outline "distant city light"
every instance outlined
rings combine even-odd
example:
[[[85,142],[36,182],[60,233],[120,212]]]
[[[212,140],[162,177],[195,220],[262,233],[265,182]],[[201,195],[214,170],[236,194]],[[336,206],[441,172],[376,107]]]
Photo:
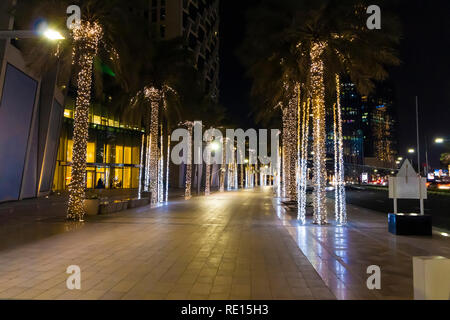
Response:
[[[402,161],[403,159],[403,157],[398,157],[398,161]]]
[[[444,142],[444,139],[442,138],[436,138],[435,141],[435,143],[440,144]]]
[[[415,153],[415,149],[411,149],[413,148],[409,149],[408,148],[408,153]]]

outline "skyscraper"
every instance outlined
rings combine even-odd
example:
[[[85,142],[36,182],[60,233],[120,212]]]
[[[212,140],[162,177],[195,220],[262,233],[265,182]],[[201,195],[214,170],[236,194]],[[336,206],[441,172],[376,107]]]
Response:
[[[178,37],[183,37],[185,45],[194,55],[195,66],[203,76],[204,80],[205,91],[215,100],[218,101],[219,90],[219,0],[149,0],[149,12],[146,13],[149,19],[152,31],[162,39],[172,39]]]

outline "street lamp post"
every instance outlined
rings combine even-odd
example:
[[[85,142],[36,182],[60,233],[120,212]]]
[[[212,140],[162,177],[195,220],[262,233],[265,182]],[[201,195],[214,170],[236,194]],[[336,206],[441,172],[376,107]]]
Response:
[[[0,30],[0,39],[8,39],[12,38],[23,39],[29,39],[42,37],[42,36],[52,41],[63,40],[65,39],[64,35],[60,32],[56,30],[49,28],[40,33],[32,30]]]
[[[418,173],[420,177],[421,171],[420,166],[421,168],[420,161],[420,156],[419,131],[419,119],[418,117],[419,111],[418,96],[416,96],[416,122],[417,140],[417,161]]]

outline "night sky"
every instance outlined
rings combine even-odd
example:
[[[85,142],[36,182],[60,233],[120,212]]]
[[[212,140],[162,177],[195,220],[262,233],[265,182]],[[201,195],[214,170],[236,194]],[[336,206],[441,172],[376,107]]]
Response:
[[[402,65],[391,70],[390,80],[393,84],[396,95],[395,109],[399,123],[398,128],[399,155],[405,155],[409,147],[416,148],[415,95],[419,96],[419,121],[421,140],[421,162],[425,162],[424,149],[426,136],[428,140],[429,163],[433,166],[439,165],[439,157],[440,153],[447,151],[444,146],[434,145],[434,138],[438,137],[450,138],[450,53],[448,49],[450,40],[450,2],[446,0],[412,0],[400,1],[395,11],[402,24],[403,36],[399,49],[399,56],[402,61]],[[240,1],[236,0],[221,0],[221,23],[220,30],[221,40],[220,101],[227,110],[230,121],[243,128],[254,127],[251,111],[250,96],[251,81],[244,76],[245,71],[235,54],[244,37],[245,27],[245,11],[259,1],[255,0]]]

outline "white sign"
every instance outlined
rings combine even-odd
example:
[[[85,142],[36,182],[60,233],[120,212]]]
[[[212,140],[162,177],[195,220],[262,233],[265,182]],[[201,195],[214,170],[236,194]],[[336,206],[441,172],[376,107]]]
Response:
[[[414,169],[407,158],[403,163],[396,177],[389,177],[389,198],[394,200],[394,213],[397,214],[397,199],[420,199],[420,212],[423,216],[424,212],[423,200],[427,199],[427,195],[426,178],[419,176]]]
[[[396,198],[399,199],[427,199],[427,195],[426,178],[418,176],[416,172],[408,160],[405,160],[396,177],[389,177],[389,198],[392,199]]]

